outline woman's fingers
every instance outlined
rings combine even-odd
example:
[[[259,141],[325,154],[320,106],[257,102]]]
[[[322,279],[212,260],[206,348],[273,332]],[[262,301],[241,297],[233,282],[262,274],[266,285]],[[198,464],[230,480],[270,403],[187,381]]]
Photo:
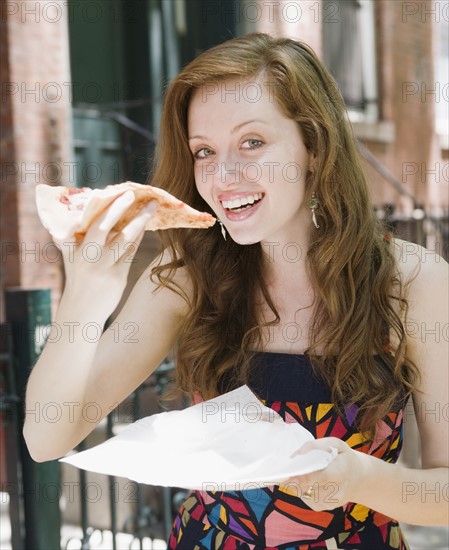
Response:
[[[295,450],[294,456],[299,455],[305,454],[311,451],[316,450],[323,450],[332,452],[332,449],[335,448],[338,452],[342,452],[345,448],[345,444],[342,444],[341,440],[331,437],[324,438],[318,439],[304,443],[296,452]]]
[[[135,199],[133,191],[127,191],[113,202],[110,206],[91,226],[82,241],[76,241],[75,237],[65,239],[63,243],[58,241],[57,245],[66,256],[69,247],[71,263],[78,257],[86,258],[86,250],[92,248],[97,251],[97,258],[95,262],[87,260],[91,263],[98,263],[102,261],[103,265],[117,263],[123,258],[133,256],[136,252],[144,233],[145,227],[157,207],[157,201],[152,201],[143,207],[139,213],[120,231],[115,231],[114,227],[123,216]]]
[[[132,189],[117,197],[102,215],[91,225],[84,238],[84,243],[92,242],[96,243],[100,246],[104,247],[118,241],[131,242],[135,240],[147,222],[157,206],[157,201],[152,201],[146,205],[142,209],[123,230],[119,232],[114,230],[115,225],[122,219],[126,212],[135,200],[135,195]]]
[[[100,217],[97,222],[92,225],[89,231],[89,238],[93,237],[92,233],[96,233],[95,241],[100,243],[105,244],[108,239],[108,236],[111,230],[124,214],[129,207],[131,206],[135,199],[133,191],[129,190],[122,195],[115,199],[108,209]]]
[[[137,251],[138,246],[143,237],[145,227],[157,207],[157,201],[153,201],[143,208],[141,212],[122,229],[121,233],[117,236],[116,240],[123,243],[122,252],[117,259],[133,257]]]
[[[134,241],[137,236],[144,230],[145,226],[151,217],[153,213],[157,207],[157,201],[152,201],[142,209],[137,216],[130,221],[123,229],[122,232],[124,236],[127,241]]]

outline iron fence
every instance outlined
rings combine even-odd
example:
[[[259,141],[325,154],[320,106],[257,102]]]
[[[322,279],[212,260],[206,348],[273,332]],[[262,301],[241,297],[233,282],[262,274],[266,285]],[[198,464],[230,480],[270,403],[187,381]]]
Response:
[[[38,464],[29,455],[22,433],[24,417],[24,396],[28,376],[43,346],[45,329],[50,323],[50,290],[37,290],[11,289],[6,291],[7,322],[1,326],[0,411],[0,462],[3,466],[0,471],[0,493],[9,495],[9,517],[11,528],[11,544],[13,549],[51,550],[58,548],[71,548],[90,549],[94,533],[111,533],[111,549],[118,549],[118,533],[130,534],[132,547],[142,549],[144,539],[168,539],[175,512],[186,495],[186,491],[174,488],[152,487],[109,476],[93,476],[89,473],[55,461]],[[111,437],[128,424],[142,417],[161,411],[160,398],[168,385],[174,368],[173,362],[167,359],[158,368],[128,399],[108,416],[76,450],[82,450]],[[81,534],[62,539],[62,527],[71,524],[81,526]],[[178,403],[177,407],[184,407],[185,403]]]
[[[65,521],[78,520],[82,530],[78,548],[91,549],[90,542],[95,533],[107,530],[112,535],[112,550],[119,548],[117,538],[119,533],[130,534],[132,548],[143,548],[144,539],[167,539],[171,530],[174,514],[187,493],[181,489],[162,487],[152,487],[131,481],[86,472],[63,464],[63,484],[66,503],[79,505],[79,515],[74,516],[68,512]],[[151,377],[143,384],[121,405],[107,416],[105,422],[96,429],[91,436],[78,446],[77,451],[81,451],[115,435],[128,424],[150,414],[154,414],[161,411],[159,401],[168,385],[174,368],[174,363],[167,359],[159,367]],[[72,495],[70,500],[69,489],[74,486],[74,480],[67,481],[70,468],[76,477],[75,485],[78,489],[78,500]],[[74,536],[62,543],[63,548],[73,548]],[[109,514],[103,515],[107,508]],[[99,503],[99,507],[91,506]]]

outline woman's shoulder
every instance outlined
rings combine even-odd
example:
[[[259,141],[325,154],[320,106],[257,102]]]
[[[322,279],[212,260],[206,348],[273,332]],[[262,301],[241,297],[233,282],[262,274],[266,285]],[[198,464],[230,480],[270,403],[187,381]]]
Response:
[[[422,362],[422,358],[425,354],[429,359],[433,353],[438,364],[447,364],[441,355],[445,353],[442,345],[448,337],[447,331],[449,324],[449,265],[437,251],[410,242],[394,239],[393,243],[398,272],[405,291],[403,296],[407,301],[407,317],[405,326],[408,337],[408,349],[417,363]]]
[[[408,286],[418,292],[426,287],[427,292],[435,290],[444,284],[447,288],[449,269],[449,265],[444,258],[440,255],[441,247],[427,248],[412,242],[395,238],[391,240],[393,254],[395,258],[397,271],[403,284]]]
[[[427,248],[405,241],[395,240],[394,247],[398,270],[404,282],[409,282],[406,296],[407,302],[407,313],[404,327],[407,335],[406,350],[408,356],[416,365],[421,375],[416,382],[416,390],[413,396],[413,402],[420,435],[423,468],[448,466],[448,448],[447,431],[440,422],[429,421],[425,411],[440,411],[442,404],[448,403],[449,373],[449,332],[449,265],[438,252],[438,248]]]

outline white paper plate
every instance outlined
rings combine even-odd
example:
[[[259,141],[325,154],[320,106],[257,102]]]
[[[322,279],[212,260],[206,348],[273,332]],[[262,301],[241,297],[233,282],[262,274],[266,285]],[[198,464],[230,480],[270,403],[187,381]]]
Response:
[[[313,440],[313,435],[297,423],[285,423],[276,412],[262,404],[246,385],[235,390],[217,398],[195,405],[184,410],[158,414],[141,419],[123,430],[120,434],[93,448],[66,457],[60,460],[86,470],[126,478],[146,484],[204,490],[241,490],[276,484],[293,476],[305,474],[325,468],[338,455],[335,449],[328,451],[316,450],[299,456],[295,452],[307,441]]]

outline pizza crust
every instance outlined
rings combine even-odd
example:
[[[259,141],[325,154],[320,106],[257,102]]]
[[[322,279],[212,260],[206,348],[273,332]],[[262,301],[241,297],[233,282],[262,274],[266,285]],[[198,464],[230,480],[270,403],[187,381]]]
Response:
[[[121,231],[140,211],[147,204],[152,201],[157,201],[157,208],[146,225],[145,230],[162,230],[172,228],[208,228],[215,224],[216,219],[208,213],[198,211],[189,206],[162,189],[129,181],[123,183],[109,186],[103,189],[57,187],[43,184],[36,185],[36,200],[38,213],[42,223],[56,240],[61,240],[74,236],[78,239],[82,239],[93,222],[121,195],[130,190],[135,194],[135,200],[112,230]]]

